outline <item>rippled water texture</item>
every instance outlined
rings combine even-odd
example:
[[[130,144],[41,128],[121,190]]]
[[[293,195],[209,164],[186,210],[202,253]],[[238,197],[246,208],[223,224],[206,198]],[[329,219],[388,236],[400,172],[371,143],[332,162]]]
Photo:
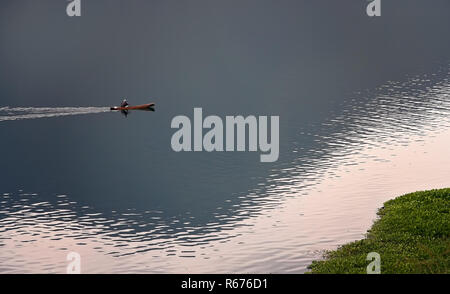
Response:
[[[72,115],[89,114],[109,112],[109,108],[105,107],[56,107],[52,108],[48,107],[0,107],[0,122],[4,121],[8,121],[29,119],[46,118],[64,116]]]
[[[143,211],[138,207],[124,211],[105,211],[81,204],[69,194],[42,197],[33,191],[1,191],[0,200],[0,273],[43,272],[65,273],[66,256],[69,251],[80,252],[82,259],[82,271],[88,273],[193,273],[200,272],[219,273],[223,272],[294,273],[304,272],[310,261],[320,257],[322,251],[362,237],[374,219],[376,211],[384,201],[411,191],[449,186],[450,162],[448,151],[450,144],[450,75],[448,66],[438,72],[409,78],[401,82],[389,82],[377,88],[351,94],[343,100],[339,111],[331,112],[323,122],[317,125],[291,125],[297,135],[294,142],[290,143],[286,158],[253,188],[238,195],[239,201],[227,206],[228,199],[218,206],[207,223],[196,222],[196,217],[189,213],[171,214],[161,209]],[[100,112],[106,109],[93,108],[1,108],[0,121]]]

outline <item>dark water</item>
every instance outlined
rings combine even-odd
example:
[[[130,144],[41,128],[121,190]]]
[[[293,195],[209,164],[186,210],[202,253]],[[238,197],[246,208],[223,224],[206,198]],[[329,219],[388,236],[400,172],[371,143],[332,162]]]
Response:
[[[3,1],[0,13],[0,134],[1,142],[0,217],[0,272],[65,272],[67,252],[75,251],[82,255],[83,272],[303,272],[310,261],[320,256],[320,251],[361,237],[375,216],[375,210],[385,200],[413,190],[448,186],[449,157],[445,147],[449,142],[450,74],[448,1],[399,1],[383,3],[383,17],[376,19],[367,18],[364,1],[191,1],[99,1],[83,3],[83,17],[69,19],[65,14],[65,3],[58,1]],[[280,159],[273,163],[259,163],[259,153],[239,152],[173,152],[170,145],[172,117],[182,114],[193,118],[193,107],[202,107],[205,115],[280,115]],[[124,96],[133,104],[156,102],[156,112],[132,113],[126,118],[108,111],[108,106],[118,104]]]

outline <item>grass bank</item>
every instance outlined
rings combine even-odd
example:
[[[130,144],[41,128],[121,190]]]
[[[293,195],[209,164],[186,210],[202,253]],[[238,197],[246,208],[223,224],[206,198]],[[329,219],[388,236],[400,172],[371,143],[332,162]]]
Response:
[[[371,262],[366,260],[367,254],[371,252],[379,252],[381,259],[381,273],[389,274],[394,273],[450,273],[450,213],[450,188],[418,192],[407,194],[386,202],[378,212],[379,217],[368,232],[365,239],[346,244],[334,251],[328,251],[325,255],[325,260],[315,261],[309,266],[311,273],[358,273],[365,274],[367,265]]]

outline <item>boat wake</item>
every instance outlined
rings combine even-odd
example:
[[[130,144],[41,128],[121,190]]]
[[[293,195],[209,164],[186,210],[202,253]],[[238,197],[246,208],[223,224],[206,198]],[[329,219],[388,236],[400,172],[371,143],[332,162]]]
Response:
[[[72,115],[93,114],[100,113],[109,112],[109,107],[16,107],[12,108],[8,107],[0,107],[0,122],[7,121],[20,120],[31,119],[46,118]]]

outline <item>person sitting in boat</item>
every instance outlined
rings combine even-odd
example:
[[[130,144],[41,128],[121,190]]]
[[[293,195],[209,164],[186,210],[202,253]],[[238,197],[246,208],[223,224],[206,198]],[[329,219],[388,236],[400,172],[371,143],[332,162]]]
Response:
[[[127,99],[124,99],[121,104],[121,107],[127,107],[129,105],[127,101]]]

